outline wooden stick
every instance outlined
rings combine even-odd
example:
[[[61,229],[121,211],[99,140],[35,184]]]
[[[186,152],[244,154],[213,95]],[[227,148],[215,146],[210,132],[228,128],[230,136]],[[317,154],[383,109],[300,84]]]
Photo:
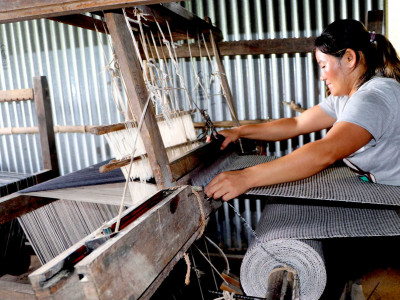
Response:
[[[306,111],[306,109],[301,107],[300,105],[295,103],[295,101],[288,102],[286,101],[282,101],[282,103],[288,106],[293,110],[297,112],[302,113],[305,111]]]
[[[131,157],[119,160],[112,160],[108,163],[100,167],[99,170],[100,173],[103,173],[129,165],[131,160]],[[185,142],[187,143],[182,143],[177,145],[171,146],[166,148],[166,150],[170,150],[181,147],[181,146],[188,145],[192,144],[194,142]],[[141,159],[142,157],[146,157],[147,159],[147,154],[134,157],[134,161]]]
[[[293,292],[294,286],[293,282],[294,280],[294,273],[284,268],[278,268],[271,271],[268,276],[267,290],[266,299],[269,300],[287,300],[292,299]]]
[[[125,123],[116,123],[118,124],[104,125],[94,126],[90,129],[90,133],[97,135],[102,135],[108,133],[122,130],[126,129],[126,127]]]
[[[226,101],[227,102],[234,126],[238,126],[240,125],[238,119],[231,91],[229,84],[227,80],[226,73],[224,66],[222,62],[218,46],[214,38],[213,32],[210,29],[210,33],[209,35],[213,51],[217,64],[219,73],[221,74],[220,79]],[[211,20],[208,16],[204,19],[209,23],[211,24]]]
[[[54,125],[53,129],[55,133],[90,133],[98,135],[101,135],[108,132],[120,130],[125,129],[122,122],[117,124],[109,125],[80,125],[72,126]],[[10,127],[0,128],[0,135],[27,134],[37,134],[39,131],[38,127],[34,126],[30,127]],[[270,122],[275,119],[264,119],[262,120],[243,120],[239,121],[241,126],[242,125],[257,124],[261,123]],[[215,121],[213,123],[216,128],[228,128],[232,127],[232,121]],[[205,122],[193,122],[195,129],[201,129],[205,127]],[[115,130],[108,131],[104,129],[109,127],[115,129]]]
[[[32,100],[33,98],[33,89],[19,89],[15,90],[1,90],[0,93],[0,103],[3,102],[22,101],[28,100]]]
[[[376,33],[382,34],[383,28],[383,10],[373,10],[367,12],[366,25],[366,29],[367,27],[369,31],[373,31]]]
[[[40,140],[43,165],[45,169],[52,170],[54,177],[59,176],[59,169],[57,153],[55,140],[55,136],[53,128],[53,123],[51,105],[49,90],[47,80],[45,76],[36,76],[33,80],[34,101],[35,103],[37,117],[38,121],[39,135]]]

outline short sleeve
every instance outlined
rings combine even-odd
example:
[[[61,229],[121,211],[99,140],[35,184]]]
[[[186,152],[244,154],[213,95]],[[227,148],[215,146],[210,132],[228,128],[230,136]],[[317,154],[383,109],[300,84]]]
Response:
[[[392,116],[389,97],[385,97],[382,93],[377,91],[366,90],[364,91],[360,91],[354,94],[349,100],[343,112],[336,122],[344,121],[356,124],[362,127],[371,133],[375,140],[380,139],[385,132],[392,121]]]
[[[321,109],[330,116],[336,119],[337,119],[337,115],[335,107],[334,100],[335,98],[331,95],[326,98],[320,103],[318,104]]]

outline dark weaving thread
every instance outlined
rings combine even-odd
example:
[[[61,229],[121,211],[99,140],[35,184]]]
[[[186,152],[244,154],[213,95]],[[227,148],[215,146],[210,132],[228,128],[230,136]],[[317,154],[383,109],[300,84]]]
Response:
[[[105,173],[100,173],[99,168],[103,165],[107,164],[110,161],[108,160],[94,165],[69,174],[55,178],[51,180],[45,182],[31,187],[23,190],[21,192],[25,193],[59,189],[66,188],[95,185],[111,183],[124,182],[126,181],[125,177],[120,169],[113,170]]]

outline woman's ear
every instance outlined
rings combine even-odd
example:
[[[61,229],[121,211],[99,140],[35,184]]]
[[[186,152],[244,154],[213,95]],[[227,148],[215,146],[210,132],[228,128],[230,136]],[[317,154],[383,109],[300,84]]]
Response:
[[[357,62],[357,57],[356,52],[352,49],[348,48],[343,56],[344,61],[348,67],[353,68],[356,66]]]

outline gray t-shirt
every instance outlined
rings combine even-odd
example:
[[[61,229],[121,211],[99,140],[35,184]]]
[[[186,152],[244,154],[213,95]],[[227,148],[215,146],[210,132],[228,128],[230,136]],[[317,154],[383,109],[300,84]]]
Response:
[[[373,139],[366,145],[345,159],[345,163],[354,170],[356,169],[371,181],[384,184],[395,185],[400,185],[400,87],[400,83],[393,79],[378,77],[374,77],[359,88],[351,97],[345,96],[340,97],[336,96],[329,96],[319,105],[326,113],[334,118],[339,122],[345,121],[359,125],[371,133]]]

